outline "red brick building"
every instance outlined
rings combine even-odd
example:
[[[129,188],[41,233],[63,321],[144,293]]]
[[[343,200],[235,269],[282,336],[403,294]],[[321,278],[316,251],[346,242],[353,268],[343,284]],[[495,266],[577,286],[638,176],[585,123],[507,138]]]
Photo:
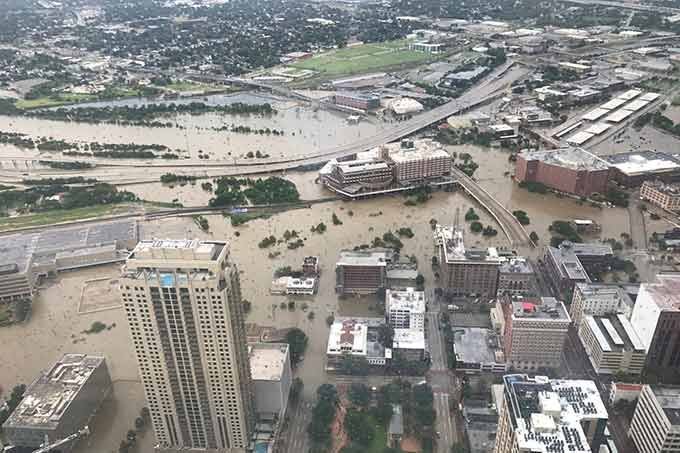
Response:
[[[610,171],[607,162],[581,148],[568,147],[553,150],[524,152],[517,156],[515,174],[515,179],[519,182],[533,182],[543,184],[551,189],[584,197],[588,197],[594,193],[606,193]]]

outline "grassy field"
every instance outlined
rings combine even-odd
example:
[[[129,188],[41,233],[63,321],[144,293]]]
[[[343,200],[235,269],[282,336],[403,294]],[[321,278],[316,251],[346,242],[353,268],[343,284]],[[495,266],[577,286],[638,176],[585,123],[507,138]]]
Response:
[[[96,100],[96,95],[84,94],[62,93],[52,95],[31,100],[23,99],[18,100],[15,104],[17,108],[24,109],[28,109],[53,107],[87,101]]]
[[[436,57],[425,53],[408,50],[406,41],[400,40],[380,43],[368,44],[335,50],[314,56],[308,59],[299,61],[290,65],[295,68],[312,70],[328,76],[334,76],[365,73],[406,64],[422,63],[436,59]]]
[[[382,453],[386,447],[387,435],[385,427],[379,424],[372,420],[375,424],[375,434],[369,447],[366,451],[369,453]]]
[[[0,231],[7,231],[20,228],[32,227],[48,225],[84,219],[122,214],[130,211],[130,205],[100,205],[96,206],[66,210],[54,210],[14,217],[6,217],[0,218]]]
[[[187,81],[176,81],[176,82],[160,87],[162,88],[179,92],[203,91],[207,93],[210,92],[217,92],[226,91],[230,88],[222,85],[216,85],[199,83]]]

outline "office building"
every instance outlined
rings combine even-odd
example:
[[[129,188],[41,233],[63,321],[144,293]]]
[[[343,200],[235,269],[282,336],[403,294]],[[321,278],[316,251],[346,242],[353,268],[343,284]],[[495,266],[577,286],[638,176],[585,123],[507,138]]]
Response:
[[[336,105],[342,106],[364,111],[376,109],[380,107],[380,95],[375,93],[347,92],[336,93],[334,97],[334,101]]]
[[[642,283],[631,316],[631,322],[647,351],[647,369],[657,375],[663,383],[680,383],[680,327],[680,274],[658,274],[656,283]]]
[[[255,412],[259,420],[274,420],[282,422],[285,414],[293,378],[290,361],[289,345],[285,343],[250,343],[248,347],[249,361],[253,387]]]
[[[646,358],[646,350],[630,322],[623,314],[611,314],[606,316],[599,316],[585,315],[579,327],[578,333],[579,339],[596,373],[601,374],[609,374],[624,373],[638,376],[643,370]]]
[[[190,240],[144,240],[137,245],[124,266],[120,282],[121,292],[154,430],[158,443],[157,450],[164,453],[194,449],[199,452],[224,453],[242,453],[248,447],[254,422],[253,397],[238,269],[230,258],[230,247],[227,242]]]
[[[544,261],[550,278],[555,288],[561,292],[571,291],[576,283],[592,283],[588,272],[606,271],[613,258],[613,252],[610,246],[605,244],[597,244],[573,243],[569,241],[563,241],[557,248],[549,246],[545,248]]]
[[[498,414],[497,407],[489,404],[488,399],[475,399],[465,398],[463,405],[463,418],[465,425],[465,430],[469,445],[469,453],[488,453],[493,451],[498,425]]]
[[[507,260],[502,263],[499,268],[499,279],[497,295],[524,296],[536,296],[535,275],[532,265],[526,258],[516,257]]]
[[[562,302],[550,297],[535,299],[511,300],[507,295],[501,306],[503,313],[503,343],[506,360],[510,368],[521,370],[537,370],[545,368],[554,369],[560,367],[563,348],[571,320]]]
[[[481,249],[466,249],[463,239],[463,232],[462,228],[446,227],[437,224],[434,233],[434,240],[440,265],[440,284],[446,293],[456,296],[474,296],[489,298],[495,297],[498,289],[499,269],[503,261],[495,248]]]
[[[406,184],[440,177],[450,174],[452,164],[451,157],[441,144],[431,139],[425,139],[417,140],[405,139],[397,142],[384,145],[377,150],[369,151],[381,155],[389,162],[393,164],[396,181],[401,184]]]
[[[432,43],[420,41],[418,42],[412,42],[408,44],[409,50],[413,51],[431,54],[439,54],[442,50],[444,44],[438,43]]]
[[[583,197],[588,197],[594,193],[606,193],[609,176],[609,166],[607,162],[581,148],[573,147],[567,147],[554,150],[536,151],[529,151],[521,153],[517,156],[515,171],[515,179],[521,183],[540,183],[554,190]]]
[[[413,288],[407,288],[404,290],[386,290],[385,300],[386,302],[385,306],[386,316],[391,327],[398,329],[417,329],[424,330],[426,305],[425,296],[424,291],[417,291]]]
[[[570,316],[575,325],[578,327],[584,316],[590,315],[595,316],[602,316],[610,314],[622,313],[629,318],[632,312],[633,302],[623,288],[617,285],[607,284],[578,283],[574,287],[573,297],[570,309]]]
[[[668,453],[680,451],[680,391],[676,388],[644,385],[641,391],[630,426],[628,434],[635,445],[639,453]]]
[[[382,250],[376,249],[372,250],[355,251],[345,250],[341,251],[339,259],[336,265],[336,292],[345,295],[356,295],[375,294],[381,289],[386,287],[386,273],[388,264],[392,261],[393,253],[390,249]]]
[[[51,367],[45,371],[26,389],[23,399],[2,426],[4,436],[10,445],[26,448],[30,450],[39,448],[47,440],[50,444],[75,434],[89,425],[92,418],[108,394],[111,388],[111,380],[104,357],[95,355],[79,354],[66,354]],[[74,442],[60,447],[60,451],[67,453],[72,450]]]
[[[640,188],[640,199],[644,200],[667,211],[676,211],[680,209],[680,187],[676,184],[669,185],[659,180],[653,181],[645,181]]]
[[[675,157],[667,153],[649,150],[647,151],[638,151],[634,152],[613,154],[606,157],[608,163],[612,169],[614,179],[619,183],[627,187],[637,187],[647,180],[660,180],[666,183],[670,183],[680,179],[680,161]]]
[[[608,414],[594,382],[583,380],[551,380],[543,376],[530,377],[526,375],[504,375],[503,401],[500,409],[498,429],[493,453],[599,453],[601,444],[605,441],[604,434],[608,418]]]
[[[308,256],[303,258],[302,269],[303,275],[307,277],[317,277],[320,273],[319,258],[316,256]]]

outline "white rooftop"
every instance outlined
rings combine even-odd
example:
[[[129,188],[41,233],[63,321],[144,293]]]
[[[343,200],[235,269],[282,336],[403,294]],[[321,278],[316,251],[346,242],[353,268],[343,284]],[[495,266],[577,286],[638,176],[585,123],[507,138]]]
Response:
[[[627,102],[625,99],[617,98],[615,98],[601,105],[600,108],[608,110],[613,110],[621,106]]]
[[[587,133],[595,135],[598,135],[604,132],[610,128],[611,126],[610,124],[598,122],[592,125],[587,129],[584,131]]]
[[[352,319],[345,319],[347,320],[337,321],[332,324],[330,328],[327,350],[327,354],[334,355],[345,353],[349,353],[353,355],[367,355],[367,325],[356,320]]]
[[[620,109],[609,115],[605,118],[605,121],[614,122],[614,123],[618,123],[622,121],[627,118],[634,113],[633,111],[622,109]]]
[[[388,311],[396,310],[403,311],[409,311],[412,313],[425,313],[425,295],[424,291],[417,291],[413,288],[407,288],[404,290],[386,290],[385,300],[388,307]]]
[[[252,380],[275,381],[280,380],[284,372],[288,356],[289,344],[265,343],[254,343],[248,345],[248,349],[251,374]]]
[[[419,349],[417,350],[425,349],[425,340],[424,331],[421,329],[394,329],[393,345],[393,349]]]
[[[643,99],[639,99],[631,102],[622,107],[624,110],[637,111],[643,108],[649,104],[649,101],[641,100]]]
[[[590,111],[582,116],[582,120],[583,119],[590,121],[595,121],[599,119],[609,113],[609,110],[602,108],[597,108],[595,109]]]
[[[591,133],[585,131],[581,131],[573,134],[566,139],[567,143],[575,145],[580,145],[586,142],[591,139],[594,135]]]

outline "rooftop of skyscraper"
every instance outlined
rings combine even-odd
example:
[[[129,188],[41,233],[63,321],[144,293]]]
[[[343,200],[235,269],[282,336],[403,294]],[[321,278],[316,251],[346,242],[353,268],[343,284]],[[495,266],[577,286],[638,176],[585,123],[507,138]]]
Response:
[[[486,249],[474,248],[466,248],[464,241],[464,234],[462,228],[456,228],[452,226],[445,226],[437,224],[433,234],[435,245],[443,247],[445,259],[447,263],[460,262],[464,261],[471,262],[489,262],[501,264],[503,260],[499,255],[498,250],[494,247],[490,247]]]

